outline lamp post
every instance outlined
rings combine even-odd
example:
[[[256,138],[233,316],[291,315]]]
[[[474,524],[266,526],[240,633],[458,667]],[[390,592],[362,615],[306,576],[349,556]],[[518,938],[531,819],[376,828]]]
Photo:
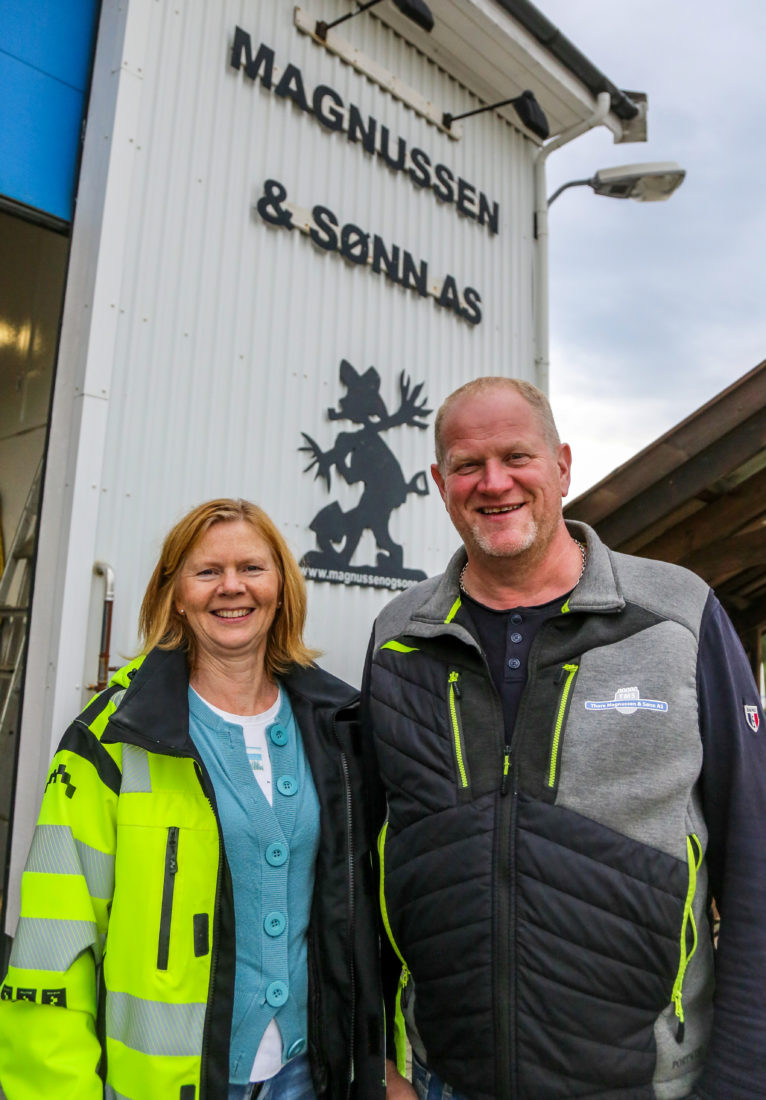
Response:
[[[538,253],[535,311],[536,377],[537,385],[547,394],[549,386],[549,269],[548,246],[548,209],[563,191],[576,186],[590,186],[594,193],[608,197],[641,201],[663,201],[669,198],[685,179],[685,171],[674,162],[660,162],[630,165],[601,169],[588,179],[569,181],[557,189],[549,198],[545,198],[545,167],[547,156],[557,148],[594,126],[601,124],[608,110],[608,102],[603,92],[598,98],[597,106],[592,118],[539,149],[536,165],[535,235],[537,239]]]

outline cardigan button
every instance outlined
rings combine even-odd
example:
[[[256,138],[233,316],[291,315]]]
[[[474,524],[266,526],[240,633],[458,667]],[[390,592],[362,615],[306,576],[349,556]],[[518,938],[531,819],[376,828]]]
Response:
[[[292,1043],[286,1052],[285,1058],[289,1060],[305,1052],[307,1046],[307,1042],[305,1038],[300,1038]]]
[[[269,735],[273,744],[277,746],[284,746],[288,740],[288,734],[286,729],[280,725],[272,725],[269,730]]]
[[[283,842],[274,842],[267,847],[265,854],[265,859],[270,866],[276,867],[280,867],[287,861],[289,853],[289,848],[287,844]]]
[[[280,1007],[286,1003],[288,995],[288,982],[281,980],[272,981],[267,987],[266,992],[266,1000],[269,1005],[273,1007]]]
[[[270,937],[278,937],[284,932],[287,923],[285,915],[279,911],[272,911],[267,914],[263,922],[265,931]]]
[[[277,790],[284,796],[288,797],[294,795],[298,789],[298,784],[296,779],[290,775],[282,775],[277,779],[276,784]]]

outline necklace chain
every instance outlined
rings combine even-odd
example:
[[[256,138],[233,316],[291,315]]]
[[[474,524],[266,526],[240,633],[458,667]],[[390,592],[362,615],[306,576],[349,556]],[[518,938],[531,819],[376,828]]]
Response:
[[[580,572],[573,588],[577,586],[582,578],[585,570],[587,559],[587,553],[585,545],[579,539],[573,539],[579,550],[582,562]],[[461,592],[467,594],[464,584],[465,574],[469,563],[466,561],[459,575],[458,584]]]

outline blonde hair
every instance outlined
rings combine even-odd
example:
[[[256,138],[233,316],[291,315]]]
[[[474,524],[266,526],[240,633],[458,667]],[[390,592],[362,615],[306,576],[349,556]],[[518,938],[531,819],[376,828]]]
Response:
[[[300,569],[285,540],[270,517],[260,508],[248,501],[220,498],[200,504],[184,516],[166,536],[160,556],[143,598],[139,618],[139,627],[144,653],[155,647],[163,649],[185,649],[191,668],[196,660],[196,640],[185,618],[178,613],[175,604],[176,590],[183,565],[189,553],[203,535],[216,523],[243,521],[251,525],[256,534],[268,544],[281,580],[281,601],[268,635],[265,654],[265,668],[270,678],[282,674],[293,664],[308,666],[319,653],[306,646],[303,639],[306,611],[306,588]]]
[[[485,376],[473,380],[461,386],[447,397],[437,412],[434,427],[436,461],[440,471],[444,472],[445,453],[442,436],[444,419],[451,410],[462,398],[479,394],[496,387],[511,390],[516,393],[532,407],[536,415],[545,439],[551,450],[555,452],[560,445],[560,439],[548,398],[539,388],[524,380],[502,376]]]

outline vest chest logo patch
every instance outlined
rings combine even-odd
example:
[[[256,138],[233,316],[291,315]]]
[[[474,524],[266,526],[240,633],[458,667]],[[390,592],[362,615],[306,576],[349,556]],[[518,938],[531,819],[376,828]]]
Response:
[[[605,700],[586,700],[584,704],[586,710],[604,711],[615,710],[624,715],[632,714],[639,710],[648,710],[658,712],[668,712],[668,703],[660,700],[642,698],[637,686],[618,688],[613,699]]]
[[[760,726],[760,717],[757,706],[753,705],[744,705],[744,710],[746,722],[753,732],[758,733]]]

